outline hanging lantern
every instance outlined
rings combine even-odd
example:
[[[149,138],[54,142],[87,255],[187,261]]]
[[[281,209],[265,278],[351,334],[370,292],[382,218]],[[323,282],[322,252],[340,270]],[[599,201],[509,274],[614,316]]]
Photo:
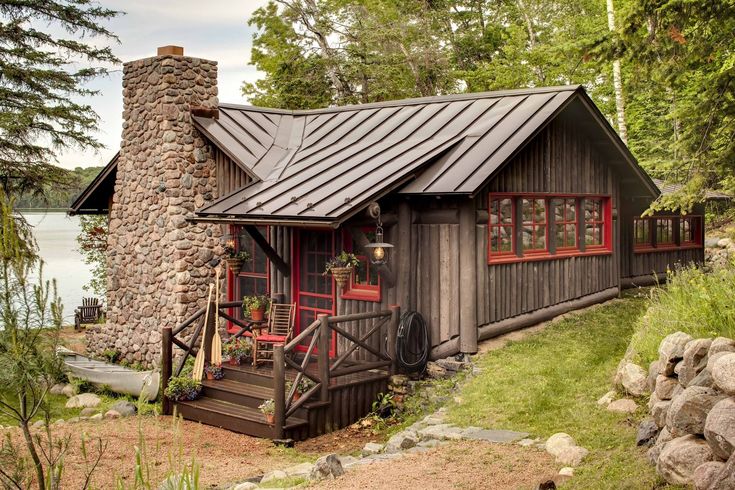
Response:
[[[384,242],[382,223],[378,214],[378,223],[376,227],[375,238],[375,242],[369,244],[364,247],[368,250],[371,263],[375,265],[381,265],[386,263],[388,258],[388,249],[393,248],[392,244]]]

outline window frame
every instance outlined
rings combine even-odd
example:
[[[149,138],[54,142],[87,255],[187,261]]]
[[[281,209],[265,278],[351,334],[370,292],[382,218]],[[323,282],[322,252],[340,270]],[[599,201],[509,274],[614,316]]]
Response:
[[[661,252],[701,248],[703,247],[701,232],[704,220],[703,215],[662,215],[660,216],[648,216],[644,217],[638,216],[634,217],[633,224],[633,249],[634,253],[644,253]],[[672,224],[672,242],[658,243],[658,222],[661,220],[670,220]],[[636,243],[636,222],[647,221],[649,228],[649,240],[644,244]],[[682,240],[682,222],[689,222],[692,229],[693,241]]]
[[[580,205],[582,229],[580,232],[584,239],[584,244],[585,250],[592,250],[605,248],[608,241],[608,237],[609,233],[607,224],[608,220],[605,201],[603,198],[595,197],[585,197]],[[586,207],[587,201],[600,201],[600,219],[595,219],[587,220],[585,215],[586,209],[582,209],[582,205]],[[586,241],[587,234],[586,232],[588,225],[592,225],[595,229],[599,228],[601,231],[600,243],[596,243],[588,244]]]
[[[488,196],[487,247],[487,261],[489,265],[534,261],[561,259],[580,256],[609,255],[613,253],[612,234],[612,213],[613,201],[611,195],[591,194],[547,193],[529,193],[489,192]],[[521,199],[544,199],[546,212],[545,232],[546,236],[546,251],[522,250],[520,235],[522,231]],[[512,253],[505,252],[502,254],[491,251],[491,231],[493,226],[491,212],[493,199],[511,198],[513,208],[513,219],[512,229],[513,249]],[[550,214],[554,200],[575,199],[576,211],[576,247],[556,247],[556,226],[555,215]],[[602,244],[585,246],[582,231],[585,223],[583,217],[583,203],[584,199],[597,199],[602,201],[602,221],[603,229]]]
[[[339,293],[341,299],[362,301],[379,302],[382,300],[382,277],[378,274],[378,285],[364,284],[358,284],[354,282],[355,276],[355,271],[353,270],[348,281]],[[370,268],[376,266],[372,265],[366,252],[356,253],[354,250],[354,244],[351,233],[343,228],[342,238],[344,250],[353,253],[361,262],[365,262],[367,278],[370,274]],[[365,227],[360,229],[364,232],[374,231],[374,228]]]
[[[488,261],[493,257],[516,257],[516,229],[517,223],[516,200],[508,196],[502,196],[495,198],[491,196],[488,201]],[[510,228],[511,247],[511,251],[493,251],[491,240],[493,228]],[[509,199],[511,202],[511,224],[502,224],[500,220],[500,213],[498,213],[498,223],[492,223],[492,216],[490,213],[492,209],[492,204],[493,200],[502,201]],[[498,210],[500,210],[500,206],[498,206]]]
[[[544,248],[524,248],[523,240],[520,240],[520,249],[523,256],[530,255],[550,255],[549,238],[549,228],[550,224],[549,215],[549,200],[545,198],[524,196],[519,199],[520,203],[520,232],[523,233],[524,228],[530,226],[531,230],[531,237],[532,245],[535,245],[536,233],[536,228],[543,226],[544,234]],[[544,213],[544,221],[536,221],[536,211],[537,201],[543,201]],[[525,221],[523,217],[524,205],[524,201],[530,201],[531,205],[531,221]]]
[[[557,197],[549,199],[549,203],[553,203],[553,201],[560,201],[563,210],[562,215],[562,221],[556,221],[556,214],[552,211],[553,218],[555,250],[563,252],[569,251],[573,252],[579,250],[580,246],[580,232],[579,228],[580,208],[580,200],[575,197]],[[564,226],[564,242],[566,242],[567,231],[566,226],[574,225],[575,232],[574,235],[574,245],[568,245],[560,246],[556,243],[557,233],[557,226]],[[566,212],[567,208],[566,203],[569,200],[574,200],[575,217],[572,221],[568,220]]]
[[[246,277],[261,279],[266,278],[266,296],[271,297],[271,263],[266,254],[265,259],[265,273],[256,272],[240,271],[237,275],[228,269],[227,272],[227,288],[229,301],[241,301],[243,297],[239,278]],[[244,230],[244,226],[236,225],[230,225],[229,230],[230,236],[235,237],[236,246],[238,251],[240,251],[240,237],[242,233],[248,233]],[[233,333],[239,331],[239,327],[235,326],[231,321],[227,321],[227,328],[228,332]],[[237,311],[231,311],[230,315],[241,320],[242,308],[237,308]],[[270,226],[264,225],[264,236],[269,242]],[[248,251],[252,258],[254,250],[258,250],[258,245],[253,241],[253,249]]]
[[[680,217],[679,232],[679,243],[680,247],[699,247],[702,245],[701,237],[701,233],[703,218],[701,215],[688,215]],[[689,226],[690,232],[693,237],[693,240],[684,240],[683,229],[682,224],[685,222],[689,222]]]

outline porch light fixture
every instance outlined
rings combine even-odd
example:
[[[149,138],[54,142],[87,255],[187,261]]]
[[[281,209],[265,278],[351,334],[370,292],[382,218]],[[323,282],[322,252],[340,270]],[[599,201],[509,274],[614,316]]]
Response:
[[[377,209],[377,222],[375,234],[375,242],[368,244],[364,248],[368,249],[371,264],[380,265],[387,263],[388,249],[393,248],[392,244],[384,242],[384,237],[379,208]]]

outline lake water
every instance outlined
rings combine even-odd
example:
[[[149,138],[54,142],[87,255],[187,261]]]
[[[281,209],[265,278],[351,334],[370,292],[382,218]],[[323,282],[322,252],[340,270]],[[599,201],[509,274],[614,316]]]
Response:
[[[57,282],[58,293],[62,300],[64,307],[63,311],[65,322],[73,323],[74,309],[81,304],[82,296],[95,296],[92,292],[84,291],[82,287],[89,283],[92,277],[89,266],[84,263],[82,256],[78,250],[76,238],[80,230],[79,217],[71,217],[62,212],[38,212],[23,211],[22,214],[33,228],[33,232],[39,247],[39,253],[45,263],[43,276],[47,279],[55,278]]]

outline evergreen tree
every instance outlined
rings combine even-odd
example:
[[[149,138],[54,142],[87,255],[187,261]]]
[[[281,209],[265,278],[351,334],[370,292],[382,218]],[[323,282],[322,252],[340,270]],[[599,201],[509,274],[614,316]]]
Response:
[[[99,23],[119,14],[88,0],[1,0],[0,5],[0,185],[8,196],[26,192],[43,193],[45,183],[65,184],[65,171],[51,164],[60,151],[76,148],[97,148],[101,146],[89,133],[96,128],[97,117],[90,106],[76,102],[75,98],[95,93],[83,87],[85,82],[108,71],[102,65],[119,62],[109,47],[98,47],[84,41],[91,38],[102,41],[117,40],[115,36]]]

